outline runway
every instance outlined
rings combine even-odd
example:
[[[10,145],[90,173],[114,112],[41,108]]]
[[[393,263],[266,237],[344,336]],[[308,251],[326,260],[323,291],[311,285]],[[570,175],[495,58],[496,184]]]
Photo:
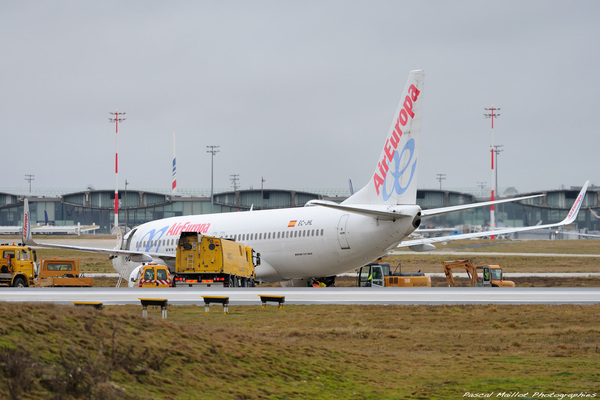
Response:
[[[260,305],[259,295],[285,296],[285,304],[336,304],[393,305],[490,304],[600,304],[600,288],[473,288],[467,287],[453,288],[276,288],[269,288],[138,288],[0,288],[0,301],[69,304],[75,301],[100,302],[106,305],[140,304],[139,298],[167,299],[171,305],[203,304],[202,296],[226,296],[230,298],[230,305]]]

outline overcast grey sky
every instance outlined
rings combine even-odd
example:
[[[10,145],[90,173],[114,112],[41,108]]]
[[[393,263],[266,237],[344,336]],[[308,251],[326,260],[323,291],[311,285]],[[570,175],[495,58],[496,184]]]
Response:
[[[172,132],[177,134],[178,186],[182,188],[210,188],[210,161],[206,145],[220,145],[215,161],[215,188],[231,188],[230,175],[239,174],[240,188],[259,187],[263,175],[266,188],[345,188],[350,178],[356,188],[366,184],[373,172],[410,69],[425,69],[424,112],[418,174],[419,188],[438,188],[436,173],[446,173],[445,188],[475,187],[479,181],[491,184],[489,153],[491,120],[483,118],[484,107],[502,107],[495,125],[495,143],[503,145],[498,168],[500,186],[514,186],[522,192],[582,184],[587,178],[597,185],[599,137],[596,126],[600,105],[600,2],[594,1],[209,1],[57,1],[3,1],[0,5],[0,127],[3,146],[1,189],[29,187],[24,174],[35,174],[34,188],[114,189],[115,132],[108,120],[110,110],[125,111],[127,120],[119,127],[120,189],[128,179],[130,188],[145,189],[171,188]]]

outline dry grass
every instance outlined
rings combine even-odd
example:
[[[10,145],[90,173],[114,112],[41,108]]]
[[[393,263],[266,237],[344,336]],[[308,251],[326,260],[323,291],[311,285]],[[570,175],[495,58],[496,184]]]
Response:
[[[278,399],[305,398],[402,399],[461,398],[465,392],[517,392],[596,393],[600,391],[600,306],[287,306],[282,311],[273,306],[263,309],[258,306],[231,306],[229,315],[215,312],[205,316],[203,307],[189,306],[170,307],[168,321],[160,321],[158,310],[151,310],[149,319],[141,318],[141,306],[111,306],[100,312],[66,306],[14,304],[0,304],[0,348],[7,354],[21,359],[24,365],[35,365],[29,378],[31,385],[23,389],[22,398],[132,398]],[[3,361],[0,378],[9,383],[9,367]],[[1,384],[0,396],[9,397],[8,386]],[[80,385],[72,379],[73,373],[80,377]]]

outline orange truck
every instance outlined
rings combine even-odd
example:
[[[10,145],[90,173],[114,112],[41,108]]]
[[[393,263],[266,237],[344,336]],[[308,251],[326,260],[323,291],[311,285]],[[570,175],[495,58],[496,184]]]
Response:
[[[39,274],[34,281],[36,287],[89,287],[93,286],[93,278],[89,278],[83,277],[80,271],[80,259],[56,259],[45,259],[41,260]]]
[[[31,286],[42,287],[62,286],[69,287],[93,286],[93,278],[83,278],[80,272],[80,263],[78,259],[44,259],[38,262],[36,251],[30,247],[19,243],[5,243],[0,245],[0,285],[16,287],[27,287]]]
[[[448,287],[456,287],[453,274],[453,270],[458,269],[466,271],[472,287],[515,287],[515,282],[503,279],[503,271],[501,266],[495,265],[475,266],[471,260],[456,260],[454,261],[447,261],[443,262],[443,265]]]
[[[23,287],[32,286],[35,278],[38,274],[37,256],[35,250],[27,246],[20,243],[5,243],[0,245],[0,284],[15,287]]]

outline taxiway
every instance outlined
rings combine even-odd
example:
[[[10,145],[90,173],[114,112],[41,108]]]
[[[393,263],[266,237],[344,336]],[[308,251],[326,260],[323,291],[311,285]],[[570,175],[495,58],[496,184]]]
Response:
[[[3,288],[0,292],[0,301],[69,304],[76,301],[101,302],[106,305],[140,304],[139,298],[167,299],[172,305],[203,304],[202,296],[226,296],[230,298],[230,305],[260,305],[259,295],[285,296],[285,304],[370,304],[389,305],[393,304],[412,305],[469,304],[600,304],[600,288],[447,288],[276,288],[269,288],[84,288]]]

